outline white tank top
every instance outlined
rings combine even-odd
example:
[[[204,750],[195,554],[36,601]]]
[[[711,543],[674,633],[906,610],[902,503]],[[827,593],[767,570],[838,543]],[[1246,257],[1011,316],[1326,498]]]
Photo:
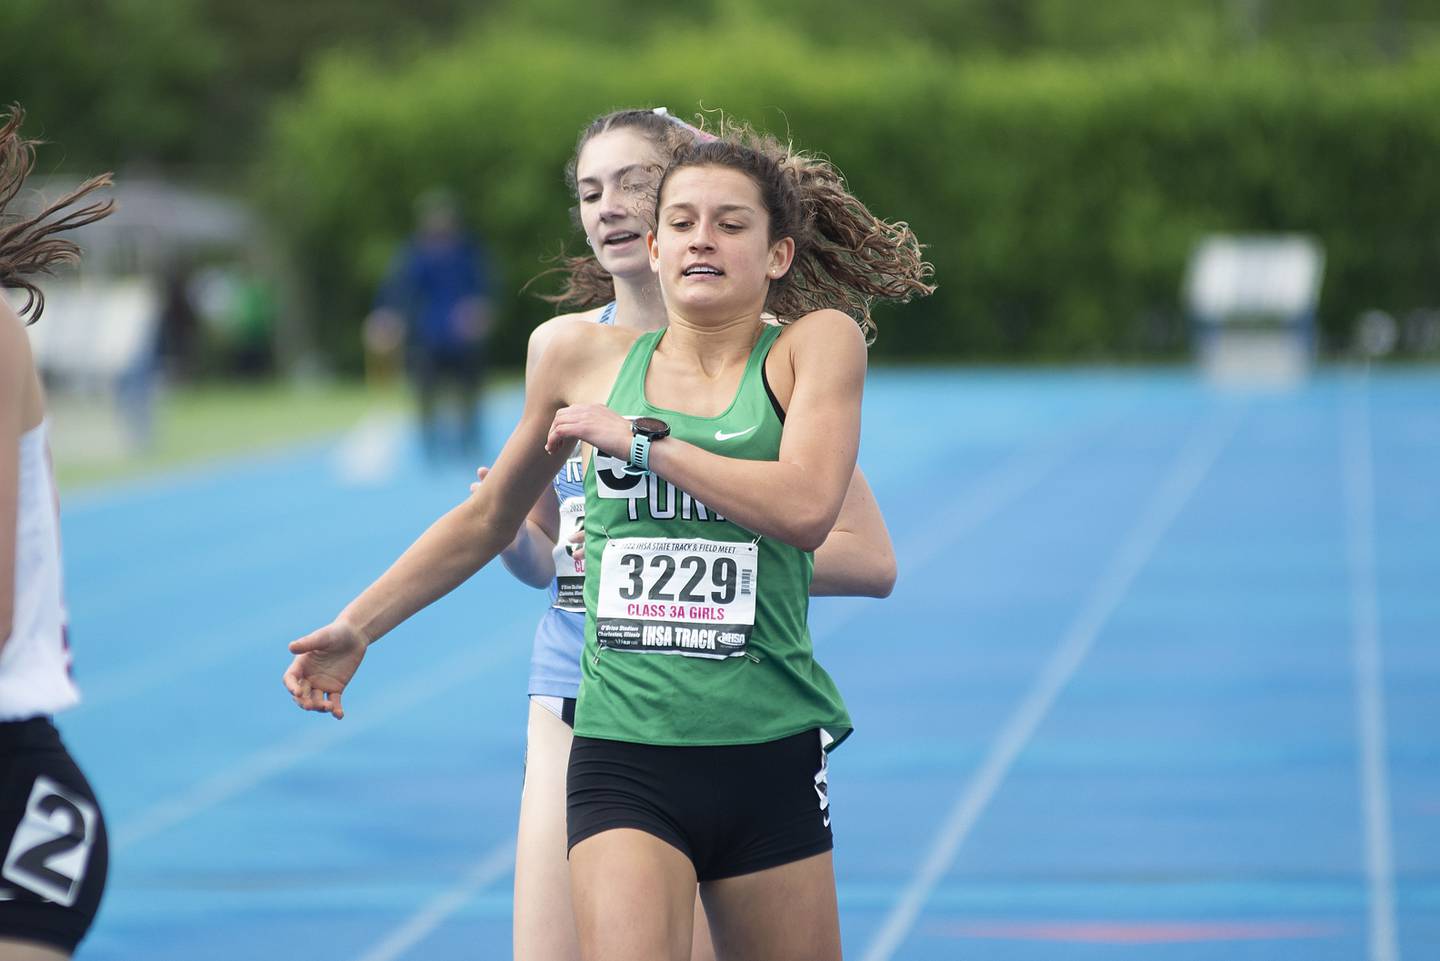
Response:
[[[47,423],[42,423],[19,437],[18,492],[14,610],[11,634],[0,651],[0,721],[14,721],[54,713],[77,704],[80,696],[70,676],[70,655],[66,634],[67,617],[63,602],[57,498],[49,452]]]

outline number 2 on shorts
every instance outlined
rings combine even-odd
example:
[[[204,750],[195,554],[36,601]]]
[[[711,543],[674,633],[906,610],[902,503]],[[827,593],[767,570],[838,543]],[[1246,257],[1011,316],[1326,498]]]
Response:
[[[93,803],[45,776],[36,777],[23,817],[16,829],[0,873],[8,881],[64,907],[72,907],[82,887],[98,822],[98,812]]]

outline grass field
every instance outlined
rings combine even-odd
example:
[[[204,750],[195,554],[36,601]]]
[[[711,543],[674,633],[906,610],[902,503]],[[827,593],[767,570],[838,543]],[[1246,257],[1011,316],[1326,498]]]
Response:
[[[122,457],[94,458],[81,449],[56,447],[56,471],[62,491],[82,489],[114,481],[142,477],[227,456],[276,448],[332,436],[349,428],[365,416],[385,412],[406,412],[410,399],[399,384],[376,390],[352,381],[321,384],[213,384],[177,387],[164,391],[157,401],[152,447]],[[55,416],[59,431],[69,430],[95,414],[56,399]]]

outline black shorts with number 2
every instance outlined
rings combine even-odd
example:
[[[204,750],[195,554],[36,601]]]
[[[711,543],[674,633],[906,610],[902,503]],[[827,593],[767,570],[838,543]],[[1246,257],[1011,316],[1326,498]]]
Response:
[[[73,952],[96,916],[108,871],[108,843],[101,809],[86,779],[67,752],[49,718],[0,723],[0,851],[4,851],[0,871],[0,939],[32,941]]]

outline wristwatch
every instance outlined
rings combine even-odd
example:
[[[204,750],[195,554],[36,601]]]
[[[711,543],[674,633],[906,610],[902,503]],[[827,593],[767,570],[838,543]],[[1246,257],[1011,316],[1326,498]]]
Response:
[[[639,471],[648,471],[648,456],[651,443],[662,439],[670,434],[670,427],[665,421],[651,417],[637,417],[632,422],[632,442],[628,464]]]

